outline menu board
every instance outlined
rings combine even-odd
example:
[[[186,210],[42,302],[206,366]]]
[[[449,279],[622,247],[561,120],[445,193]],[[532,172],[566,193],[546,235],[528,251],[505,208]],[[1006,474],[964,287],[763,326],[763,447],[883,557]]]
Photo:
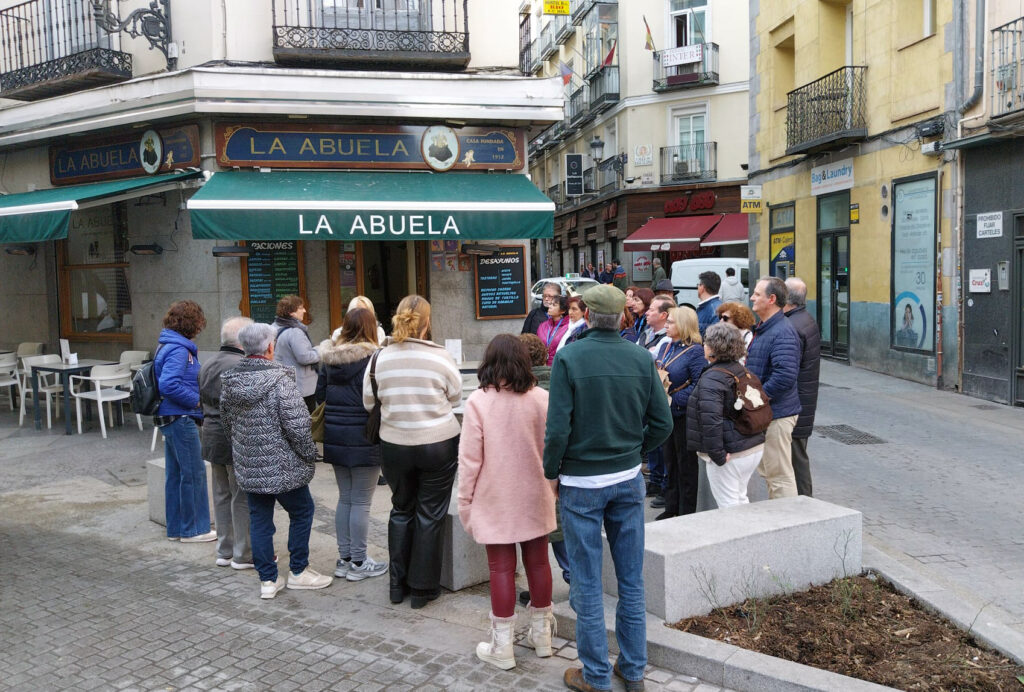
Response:
[[[301,283],[302,273],[299,241],[268,241],[247,243],[253,253],[245,260],[244,275],[246,282],[246,300],[248,307],[248,316],[257,322],[271,323],[275,320],[277,301],[285,295],[302,295]]]
[[[524,246],[501,246],[498,252],[492,255],[476,256],[475,267],[475,281],[476,313],[477,319],[495,319],[525,317],[528,311],[525,259]]]

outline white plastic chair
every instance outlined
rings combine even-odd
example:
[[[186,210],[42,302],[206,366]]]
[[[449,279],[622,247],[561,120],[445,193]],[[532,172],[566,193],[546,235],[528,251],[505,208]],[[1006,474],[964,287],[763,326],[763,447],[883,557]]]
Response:
[[[16,349],[16,358],[20,361],[29,356],[43,355],[44,345],[42,342],[21,342]],[[22,364],[22,367],[18,369],[17,373],[21,380],[22,387],[26,383],[31,384],[31,372],[27,372]]]
[[[18,373],[17,358],[16,354],[0,355],[0,388],[8,388],[9,400],[12,413],[15,407],[14,400],[15,392],[20,392],[21,384],[21,380]],[[11,391],[10,387],[17,388]]]
[[[118,362],[123,365],[129,365],[133,370],[137,368],[150,358],[150,352],[142,350],[122,351]]]
[[[130,396],[131,370],[128,364],[115,364],[113,365],[100,365],[93,367],[89,375],[75,375],[71,377],[71,394],[76,398],[76,412],[78,433],[82,435],[82,417],[81,404],[83,399],[96,401],[102,436],[105,440],[107,436],[103,408],[103,404],[107,403],[107,413],[110,418],[110,424],[113,425],[112,402],[125,400]],[[141,416],[136,416],[140,432],[142,429]],[[90,390],[87,383],[93,383]],[[76,390],[76,381],[79,385]]]
[[[23,425],[26,409],[26,398],[32,398],[32,366],[61,362],[60,356],[56,354],[29,356],[22,358],[23,369],[24,373],[21,383],[20,392],[20,403],[19,426]],[[59,419],[61,407],[56,405],[56,397],[63,392],[63,386],[59,381],[57,373],[40,373],[38,377],[39,383],[39,395],[45,398],[47,417],[47,429],[52,428],[51,405],[50,397],[53,396],[56,415]],[[38,405],[39,401],[33,401],[34,406]]]

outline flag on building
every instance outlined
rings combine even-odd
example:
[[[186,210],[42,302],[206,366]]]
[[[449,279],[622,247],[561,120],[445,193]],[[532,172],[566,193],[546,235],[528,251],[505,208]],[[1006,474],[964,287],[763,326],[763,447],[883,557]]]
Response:
[[[651,32],[645,16],[643,16],[643,20],[645,25],[646,32],[645,45],[646,50],[655,51],[655,46]]]
[[[613,39],[611,47],[603,63],[603,66],[606,67],[611,65],[613,61],[617,42],[617,41]]]
[[[562,61],[559,61],[558,67],[561,75],[564,86],[568,86],[571,80],[573,73],[572,69],[568,65]]]

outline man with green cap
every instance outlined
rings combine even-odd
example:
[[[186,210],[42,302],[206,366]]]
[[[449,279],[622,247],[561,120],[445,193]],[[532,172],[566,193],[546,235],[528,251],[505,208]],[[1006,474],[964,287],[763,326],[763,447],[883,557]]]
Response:
[[[619,325],[625,302],[625,293],[611,285],[599,285],[584,292],[589,327],[576,342],[558,351],[552,365],[544,454],[544,471],[560,499],[563,529],[571,574],[570,605],[577,614],[577,649],[583,668],[569,668],[563,677],[567,688],[583,692],[611,689],[611,674],[625,680],[627,690],[641,690],[647,660],[645,602],[643,581],[645,484],[640,469],[643,453],[658,447],[670,435],[673,423],[664,390],[649,352],[618,336]],[[621,655],[614,667],[609,664],[602,595],[602,527],[606,530],[618,584],[616,635]]]

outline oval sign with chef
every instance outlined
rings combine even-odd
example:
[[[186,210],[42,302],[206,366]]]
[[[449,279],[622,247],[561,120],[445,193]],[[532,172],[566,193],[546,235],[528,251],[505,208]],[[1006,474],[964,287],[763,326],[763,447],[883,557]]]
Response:
[[[459,142],[456,134],[452,128],[441,125],[436,125],[427,128],[422,135],[420,147],[423,158],[430,168],[436,171],[448,171],[455,165],[459,157]]]
[[[143,135],[140,141],[139,148],[139,160],[144,171],[149,174],[153,174],[157,172],[161,166],[163,160],[162,141],[158,133],[154,130],[147,130]]]

